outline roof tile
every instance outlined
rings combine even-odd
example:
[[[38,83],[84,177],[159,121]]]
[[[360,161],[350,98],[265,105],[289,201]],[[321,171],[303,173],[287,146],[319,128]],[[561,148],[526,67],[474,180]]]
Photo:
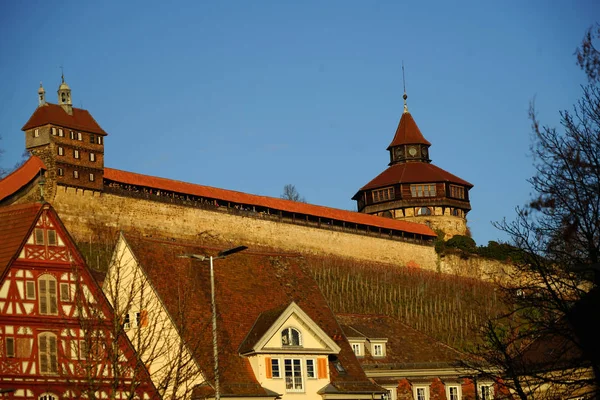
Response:
[[[40,170],[47,170],[42,160],[36,156],[31,156],[25,163],[10,174],[4,178],[0,180],[0,201],[10,196],[26,185],[31,181],[39,174]]]
[[[18,252],[23,244],[28,238],[28,234],[34,223],[39,217],[42,206],[41,202],[40,203],[26,204],[0,207],[0,277],[3,276],[12,259],[17,256]]]
[[[95,134],[108,135],[99,125],[88,111],[83,109],[72,107],[73,112],[71,116],[59,105],[51,103],[46,103],[37,108],[27,122],[22,128],[23,131],[36,127],[51,124]]]

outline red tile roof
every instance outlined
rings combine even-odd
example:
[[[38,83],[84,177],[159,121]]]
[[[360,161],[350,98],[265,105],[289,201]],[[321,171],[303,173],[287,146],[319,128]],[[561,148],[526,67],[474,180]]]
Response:
[[[384,338],[388,339],[386,346],[386,356],[373,358],[369,353],[359,359],[365,369],[387,366],[397,369],[414,369],[437,368],[443,366],[452,366],[461,356],[460,352],[414,329],[394,318],[386,316],[351,314],[337,314],[336,316],[348,337],[358,337],[357,332],[367,338],[379,339]]]
[[[342,348],[338,356],[346,372],[343,376],[330,364],[332,388],[341,393],[379,393],[382,389],[369,381],[353,353],[348,342],[343,339],[342,331],[316,283],[304,268],[302,257],[279,253],[262,252],[250,250],[215,261],[214,268],[218,315],[220,383],[223,396],[246,396],[269,395],[268,391],[259,385],[253,373],[248,358],[239,355],[240,346],[262,313],[286,305],[293,301],[328,335]],[[200,366],[213,366],[212,353],[204,350],[210,348],[211,338],[210,280],[208,263],[178,256],[184,254],[215,254],[219,249],[203,247],[201,243],[187,243],[178,241],[143,238],[125,233],[124,237],[171,315],[174,321],[187,321],[185,338],[194,350],[194,355]],[[211,369],[207,368],[204,372],[211,381]],[[182,306],[181,296],[186,296],[186,306]]]
[[[71,116],[58,104],[47,103],[42,106],[39,106],[34,112],[22,129],[24,131],[36,127],[51,124],[95,134],[108,135],[99,125],[87,110],[72,107],[73,112]]]
[[[0,207],[0,277],[2,277],[13,259],[18,255],[19,250],[29,236],[30,231],[39,217],[42,209],[42,203],[34,203],[32,204],[26,204]]]
[[[406,163],[400,163],[390,166],[384,171],[360,189],[361,191],[383,187],[393,185],[399,183],[421,183],[448,182],[463,185],[472,188],[472,184],[430,163],[418,162],[410,162]]]
[[[33,180],[38,175],[41,170],[47,170],[42,160],[36,156],[31,156],[24,164],[0,181],[0,201],[13,194]]]
[[[410,113],[407,112],[402,114],[401,118],[394,137],[392,141],[388,147],[388,151],[392,147],[407,144],[419,144],[432,145],[423,136]]]
[[[302,214],[348,222],[354,224],[366,225],[378,228],[390,229],[432,237],[436,236],[435,232],[425,225],[406,221],[402,221],[355,212],[304,203],[264,196],[250,194],[162,178],[138,174],[109,168],[105,168],[104,175],[105,179],[126,184],[146,187],[215,199],[226,202],[231,202],[253,206],[265,207],[291,213]]]

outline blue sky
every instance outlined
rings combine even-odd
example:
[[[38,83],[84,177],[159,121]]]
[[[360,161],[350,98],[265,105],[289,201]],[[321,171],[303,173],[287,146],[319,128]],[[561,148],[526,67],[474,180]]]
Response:
[[[0,137],[0,147],[5,149],[0,165],[9,167],[19,160],[25,146],[21,129],[37,105],[37,88],[42,80],[50,102],[55,102],[62,66],[76,106],[86,108],[109,134],[105,143],[105,166],[255,194],[278,197],[289,182],[311,203],[355,211],[354,193],[388,166],[388,148],[402,112],[402,61],[405,67],[409,109],[431,147],[429,152],[434,164],[474,184],[468,224],[478,244],[507,239],[490,222],[514,218],[514,208],[527,202],[531,192],[526,180],[533,172],[528,152],[530,137],[529,104],[534,98],[540,119],[548,125],[559,125],[558,110],[571,108],[580,95],[586,77],[575,64],[574,52],[587,29],[600,18],[600,2],[594,1],[508,1],[459,2],[347,1],[202,1],[54,2],[50,1],[4,2],[0,3]]]

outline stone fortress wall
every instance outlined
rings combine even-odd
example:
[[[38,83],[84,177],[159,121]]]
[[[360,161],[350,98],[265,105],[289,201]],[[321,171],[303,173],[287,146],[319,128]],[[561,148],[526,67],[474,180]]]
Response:
[[[274,215],[272,219],[257,218],[232,214],[225,211],[211,210],[87,190],[58,185],[52,190],[53,196],[45,199],[52,204],[76,241],[87,242],[96,238],[95,229],[100,226],[115,230],[135,230],[148,234],[193,240],[201,239],[234,245],[267,246],[294,253],[326,255],[352,259],[387,263],[399,266],[419,267],[428,270],[486,280],[496,279],[505,265],[497,261],[472,257],[466,260],[456,255],[439,256],[432,245],[386,239],[375,234],[369,235],[344,232],[338,230],[293,224],[278,221]],[[28,194],[22,196],[17,202],[31,201],[39,191],[38,185],[32,185]]]

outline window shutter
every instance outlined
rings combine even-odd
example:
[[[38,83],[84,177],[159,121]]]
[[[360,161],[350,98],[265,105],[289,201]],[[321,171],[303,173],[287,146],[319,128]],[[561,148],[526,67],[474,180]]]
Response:
[[[27,358],[31,356],[31,348],[30,339],[26,338],[17,338],[17,357],[22,358]]]
[[[15,347],[14,338],[10,338],[8,337],[5,339],[6,343],[6,356],[9,357],[14,357],[15,355]]]
[[[270,357],[266,357],[265,360],[266,373],[266,377],[267,379],[271,379],[272,377],[272,362]]]
[[[48,313],[47,306],[47,297],[46,280],[42,278],[39,282],[40,302],[40,314],[46,314]]]
[[[49,280],[48,283],[50,306],[50,313],[53,314],[57,314],[57,295],[56,297],[57,292],[56,281],[52,280]]]
[[[325,358],[318,358],[318,365],[317,367],[318,379],[325,379],[328,377],[327,374],[327,359]]]
[[[56,337],[52,336],[48,337],[49,341],[50,353],[49,351],[50,361],[50,368],[51,372],[56,373],[58,369],[57,356],[57,346]]]
[[[145,327],[148,326],[148,314],[147,310],[142,310],[141,312],[140,319],[140,323],[141,327]]]
[[[39,335],[39,350],[40,372],[43,373],[47,373],[48,371],[48,367],[47,346],[46,337],[45,335],[41,335],[40,337]]]

